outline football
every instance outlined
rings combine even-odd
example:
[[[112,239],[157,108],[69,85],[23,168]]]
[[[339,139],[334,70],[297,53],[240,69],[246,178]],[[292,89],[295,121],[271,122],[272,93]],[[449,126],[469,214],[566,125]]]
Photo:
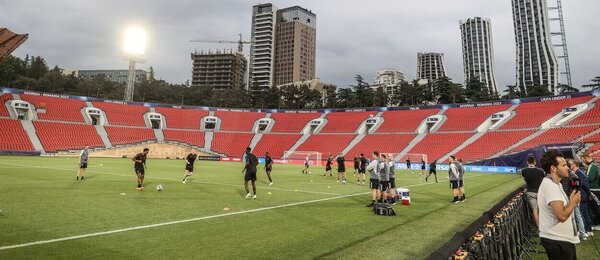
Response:
[[[156,188],[157,191],[162,191],[163,189],[163,185],[162,184],[158,184]]]

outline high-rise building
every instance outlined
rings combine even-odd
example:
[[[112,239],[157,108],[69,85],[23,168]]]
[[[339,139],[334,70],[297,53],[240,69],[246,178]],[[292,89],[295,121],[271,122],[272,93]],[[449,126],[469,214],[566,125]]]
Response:
[[[494,61],[491,24],[489,19],[479,17],[475,17],[465,20],[461,20],[460,24],[462,43],[463,63],[465,80],[465,84],[472,79],[477,79],[486,85],[489,94],[497,93],[497,85],[495,75]]]
[[[445,67],[443,59],[444,53],[418,53],[417,58],[417,79],[422,80],[426,80],[430,82],[434,81],[438,79],[446,76]]]
[[[219,51],[213,52],[211,51],[203,52],[196,52],[191,54],[191,59],[193,60],[192,81],[191,87],[202,86],[209,86],[216,90],[230,89],[236,87],[242,87],[244,86],[247,63],[246,59],[242,53],[230,51]]]
[[[400,84],[405,81],[405,77],[403,72],[399,70],[393,69],[383,69],[376,72],[376,75],[374,79],[374,83],[370,86],[373,90],[377,90],[378,88],[382,88],[388,97],[391,97],[397,93],[400,89]],[[396,105],[389,102],[388,102],[388,105]]]
[[[275,45],[275,35],[277,7],[269,3],[267,4],[261,4],[253,6],[252,18],[251,35],[250,59],[249,80],[248,85],[250,89],[263,89],[271,87],[273,84],[273,77]]]
[[[278,10],[277,14],[276,31],[274,79],[275,85],[279,85],[296,82],[311,80],[315,78],[316,39],[316,15],[308,10],[298,6],[295,6]]]
[[[310,80],[315,78],[316,40],[316,15],[307,9],[297,6],[282,9],[278,9],[271,3],[253,6],[250,56],[249,87],[253,90],[260,90],[279,85],[295,82]]]
[[[516,49],[516,85],[523,93],[527,93],[528,89],[534,85],[547,85],[550,92],[557,93],[557,87],[559,83],[559,69],[556,54],[552,44],[551,34],[548,16],[548,8],[546,0],[512,0],[513,16],[515,33]]]

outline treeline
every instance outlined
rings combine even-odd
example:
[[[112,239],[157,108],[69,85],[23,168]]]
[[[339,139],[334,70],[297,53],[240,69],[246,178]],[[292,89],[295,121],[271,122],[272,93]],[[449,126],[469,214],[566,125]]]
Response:
[[[482,82],[475,79],[471,80],[464,86],[446,77],[424,85],[418,84],[418,81],[404,82],[394,87],[398,90],[392,95],[388,95],[383,87],[374,87],[365,82],[362,76],[356,75],[354,79],[357,83],[346,88],[337,88],[328,84],[322,91],[311,89],[308,85],[286,86],[280,89],[273,87],[267,91],[252,92],[241,88],[225,90],[214,90],[210,87],[192,87],[174,84],[152,78],[135,83],[134,101],[139,101],[179,105],[207,106],[235,108],[270,108],[293,109],[339,108],[394,106],[409,106],[487,101],[500,99],[550,95],[547,86],[535,85],[530,86],[526,95],[514,86],[510,86],[502,93],[490,93]],[[82,80],[74,74],[66,74],[57,66],[50,68],[42,57],[33,57],[27,56],[23,59],[9,55],[0,66],[0,86],[54,93],[94,97],[106,99],[121,100],[123,97],[125,85],[109,81],[100,76],[92,80]],[[578,89],[562,84],[559,88],[561,93],[578,92]],[[583,86],[594,89],[600,88],[600,77],[595,77],[590,85]]]

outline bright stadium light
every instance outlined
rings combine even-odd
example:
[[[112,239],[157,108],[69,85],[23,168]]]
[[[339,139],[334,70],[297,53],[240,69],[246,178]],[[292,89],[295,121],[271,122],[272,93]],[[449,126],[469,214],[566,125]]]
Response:
[[[143,55],[145,51],[146,39],[146,33],[144,29],[138,26],[128,26],[123,32],[123,40],[124,38],[123,47],[123,51],[128,55]]]
[[[127,84],[124,95],[124,101],[133,101],[134,88],[135,80],[135,62],[144,62],[141,56],[144,54],[146,45],[146,33],[144,29],[138,26],[128,26],[123,32],[123,50],[125,53],[125,59],[129,61],[129,70]]]

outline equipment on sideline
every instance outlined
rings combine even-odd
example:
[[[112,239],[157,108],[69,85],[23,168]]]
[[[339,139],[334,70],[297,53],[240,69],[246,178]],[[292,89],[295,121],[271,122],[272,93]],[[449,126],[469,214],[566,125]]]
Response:
[[[409,205],[411,204],[411,200],[408,188],[403,188],[400,187],[396,188],[397,195],[396,199],[399,200],[401,200],[402,205]]]
[[[396,214],[393,208],[390,204],[384,203],[376,203],[374,204],[373,205],[373,209],[374,213],[378,215],[391,216],[395,216]]]

